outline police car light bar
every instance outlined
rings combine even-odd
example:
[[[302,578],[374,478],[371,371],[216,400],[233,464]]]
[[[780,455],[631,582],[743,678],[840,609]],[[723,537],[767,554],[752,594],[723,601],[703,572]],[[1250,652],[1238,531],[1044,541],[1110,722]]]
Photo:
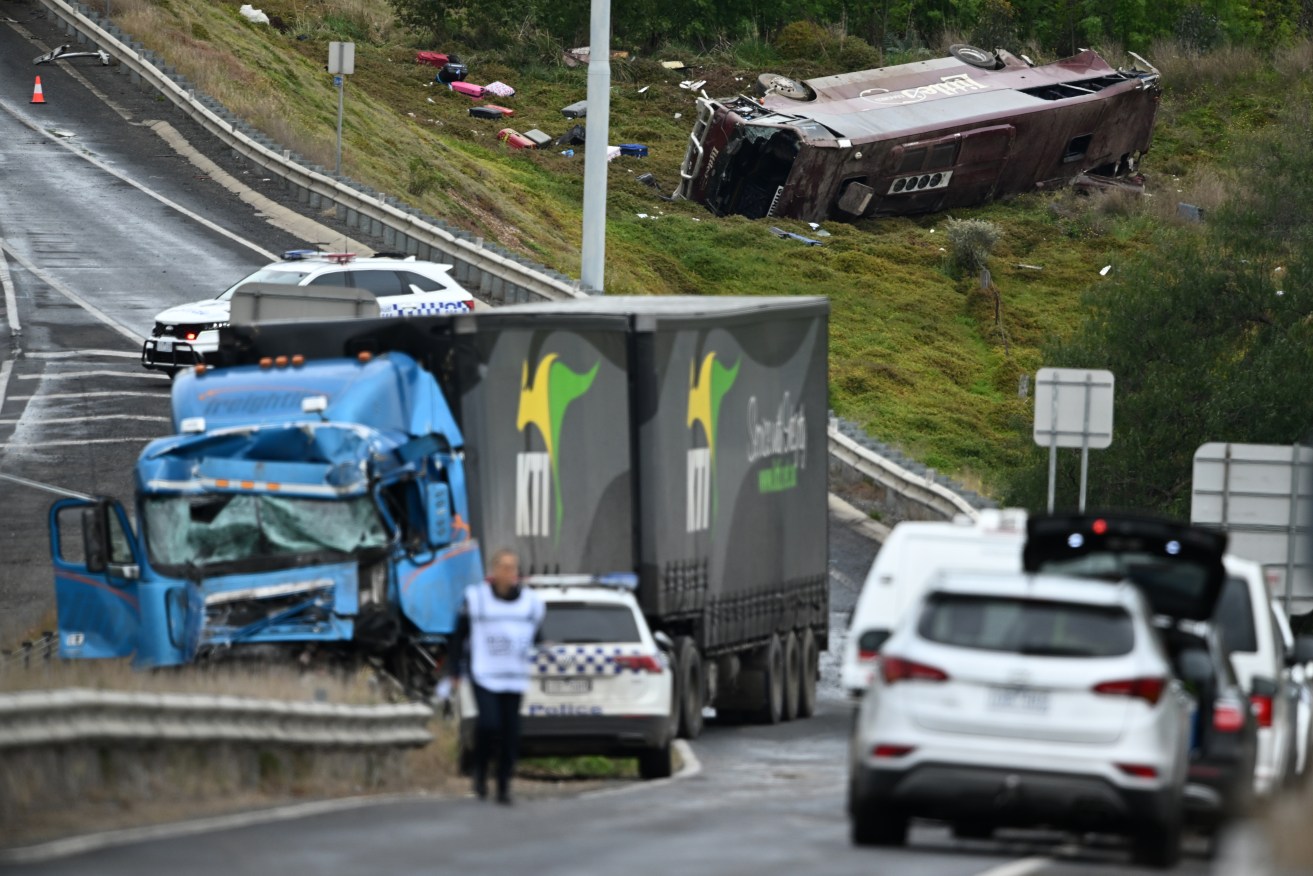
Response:
[[[282,255],[283,261],[295,261],[302,260],[314,257],[319,254],[317,250],[309,249],[295,249],[286,251]]]
[[[600,575],[574,574],[550,574],[532,575],[523,579],[528,586],[539,587],[599,586],[632,591],[636,590],[639,578],[635,573],[620,572]]]

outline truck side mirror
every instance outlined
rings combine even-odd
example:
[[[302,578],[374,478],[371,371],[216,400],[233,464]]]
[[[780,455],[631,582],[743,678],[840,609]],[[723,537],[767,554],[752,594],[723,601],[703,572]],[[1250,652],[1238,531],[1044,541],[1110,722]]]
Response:
[[[102,504],[97,504],[83,509],[81,515],[84,552],[84,562],[89,573],[102,573],[107,569],[109,551],[108,540],[105,525],[106,507]]]
[[[1302,665],[1313,662],[1313,635],[1301,635],[1296,637],[1292,653],[1293,661],[1293,665]]]
[[[425,489],[427,518],[427,534],[430,547],[437,548],[450,543],[452,535],[450,491],[447,484],[428,484]]]

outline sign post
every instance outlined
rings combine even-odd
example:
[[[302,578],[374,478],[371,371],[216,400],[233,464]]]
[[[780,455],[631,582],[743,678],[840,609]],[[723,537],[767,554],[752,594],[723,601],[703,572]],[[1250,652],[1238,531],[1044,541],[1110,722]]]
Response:
[[[353,42],[330,42],[327,70],[334,75],[334,86],[338,91],[338,106],[337,119],[335,176],[341,176],[342,133],[343,123],[344,88],[345,76],[354,73],[354,53],[355,47]]]
[[[1062,447],[1081,448],[1081,466],[1079,508],[1081,512],[1085,510],[1088,474],[1088,454],[1090,449],[1104,449],[1110,446],[1112,437],[1114,377],[1109,370],[1042,368],[1036,376],[1034,439],[1037,445],[1049,447],[1048,513],[1053,513],[1055,504],[1057,459],[1057,448]]]

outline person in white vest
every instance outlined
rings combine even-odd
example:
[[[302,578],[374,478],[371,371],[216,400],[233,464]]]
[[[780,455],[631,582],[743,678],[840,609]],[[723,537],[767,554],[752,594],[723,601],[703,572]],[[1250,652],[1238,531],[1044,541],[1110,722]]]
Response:
[[[477,707],[474,753],[474,791],[481,800],[487,798],[487,772],[495,746],[498,758],[497,802],[510,805],[510,783],[518,751],[521,723],[521,702],[529,682],[546,607],[536,593],[520,582],[518,557],[513,550],[501,549],[492,555],[487,579],[466,589],[448,662],[453,689],[459,685],[463,669],[469,674]]]

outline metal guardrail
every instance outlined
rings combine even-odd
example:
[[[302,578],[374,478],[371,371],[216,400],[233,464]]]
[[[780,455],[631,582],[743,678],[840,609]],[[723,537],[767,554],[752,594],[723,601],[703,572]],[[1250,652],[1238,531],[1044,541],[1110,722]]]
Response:
[[[832,416],[828,430],[828,447],[830,459],[843,465],[865,481],[896,494],[903,500],[921,506],[927,519],[951,520],[961,513],[975,520],[982,509],[997,507],[994,502],[955,483],[923,465],[908,459],[901,454],[870,438],[859,427]]]
[[[109,52],[133,77],[151,86],[242,158],[284,179],[313,208],[325,201],[335,205],[346,224],[382,238],[387,247],[401,249],[420,258],[453,262],[455,278],[476,294],[499,304],[538,300],[564,300],[584,295],[571,278],[530,262],[409,207],[398,200],[373,191],[343,177],[335,178],[316,166],[307,167],[294,160],[290,152],[248,126],[213,99],[203,95],[153,53],[137,47],[130,38],[113,25],[100,26],[100,15],[84,6],[61,0],[40,0],[64,25],[67,31]]]
[[[347,748],[414,747],[427,745],[433,739],[426,726],[434,711],[422,704],[358,706],[312,702],[289,702],[232,697],[73,689],[0,694],[0,752],[54,744],[124,742],[226,742],[306,747]]]

